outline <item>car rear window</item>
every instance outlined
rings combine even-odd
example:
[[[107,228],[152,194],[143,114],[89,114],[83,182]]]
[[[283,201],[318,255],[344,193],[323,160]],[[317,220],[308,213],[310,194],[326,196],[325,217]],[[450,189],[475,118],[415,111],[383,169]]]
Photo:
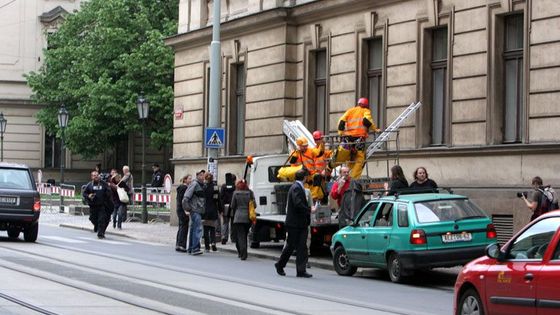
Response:
[[[0,189],[33,189],[32,184],[29,173],[26,169],[14,169],[4,168],[0,170]]]
[[[449,200],[440,200],[420,202],[415,203],[415,211],[417,219],[419,223],[425,223],[445,221],[452,221],[471,218],[487,217],[487,215],[476,205],[467,199],[451,199]]]

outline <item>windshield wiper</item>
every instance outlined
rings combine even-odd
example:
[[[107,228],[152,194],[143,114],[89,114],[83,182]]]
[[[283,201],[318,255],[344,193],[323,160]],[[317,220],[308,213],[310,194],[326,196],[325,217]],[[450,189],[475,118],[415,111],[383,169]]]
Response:
[[[461,221],[466,219],[481,218],[486,218],[486,216],[480,215],[476,215],[472,216],[467,216],[456,219],[455,222]]]

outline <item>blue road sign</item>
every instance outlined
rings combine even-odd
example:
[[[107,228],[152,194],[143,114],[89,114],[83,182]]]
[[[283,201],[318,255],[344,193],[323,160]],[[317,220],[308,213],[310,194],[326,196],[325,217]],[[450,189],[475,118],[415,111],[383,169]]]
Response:
[[[208,148],[222,148],[224,147],[225,139],[225,132],[224,128],[206,128],[205,137],[205,147]]]

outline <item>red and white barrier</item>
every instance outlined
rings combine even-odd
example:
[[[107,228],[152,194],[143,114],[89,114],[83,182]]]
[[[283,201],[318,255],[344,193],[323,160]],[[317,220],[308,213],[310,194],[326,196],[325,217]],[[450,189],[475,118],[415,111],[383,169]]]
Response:
[[[164,203],[169,204],[171,200],[170,198],[170,194],[147,194],[147,202],[151,202]],[[137,202],[142,202],[142,194],[140,193],[135,193],[134,196],[134,201]]]
[[[75,190],[70,188],[62,188],[58,186],[48,186],[44,184],[40,185],[38,185],[37,189],[40,194],[44,194],[48,195],[57,194],[61,195],[64,197],[75,197]]]

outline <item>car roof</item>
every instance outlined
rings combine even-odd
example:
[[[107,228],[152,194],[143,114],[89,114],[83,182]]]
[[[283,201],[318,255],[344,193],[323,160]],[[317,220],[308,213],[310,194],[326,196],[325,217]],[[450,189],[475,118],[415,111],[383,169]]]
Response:
[[[417,202],[429,201],[438,200],[463,199],[467,199],[467,197],[462,195],[442,193],[421,193],[419,194],[403,194],[395,196],[384,196],[378,199],[371,199],[373,200],[400,201],[416,203]]]
[[[27,165],[23,164],[7,162],[0,162],[0,168],[12,168],[25,169],[29,169],[29,167]]]
[[[551,217],[556,217],[560,216],[560,209],[558,210],[556,210],[550,211],[538,217],[540,220],[540,218]]]

